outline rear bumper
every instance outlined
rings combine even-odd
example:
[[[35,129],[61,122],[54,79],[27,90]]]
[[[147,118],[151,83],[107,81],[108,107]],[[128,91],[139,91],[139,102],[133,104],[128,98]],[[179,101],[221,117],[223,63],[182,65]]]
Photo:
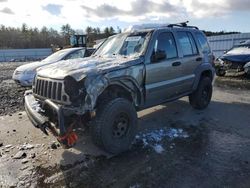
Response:
[[[28,116],[33,125],[37,128],[40,128],[43,132],[47,134],[46,129],[50,129],[51,127],[50,122],[47,116],[43,115],[44,114],[40,112],[44,110],[42,108],[46,105],[57,113],[59,129],[61,131],[57,134],[60,135],[61,135],[65,134],[66,130],[64,124],[64,119],[62,107],[57,105],[51,101],[50,100],[46,100],[44,101],[42,107],[38,102],[32,94],[32,91],[30,90],[25,92],[24,103],[25,109]]]

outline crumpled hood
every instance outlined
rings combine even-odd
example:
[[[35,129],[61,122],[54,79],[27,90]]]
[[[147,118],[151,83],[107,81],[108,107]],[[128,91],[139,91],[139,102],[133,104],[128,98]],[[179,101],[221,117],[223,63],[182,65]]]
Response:
[[[138,64],[142,62],[142,59],[137,57],[138,58],[120,57],[105,58],[95,57],[90,57],[86,58],[83,58],[75,59],[60,61],[51,65],[46,66],[39,69],[38,70],[37,75],[54,79],[62,79],[66,76],[71,76],[77,80],[78,81],[84,78],[88,74],[95,74],[99,72],[103,72],[127,67],[133,65]]]
[[[250,54],[245,54],[233,55],[225,54],[219,59],[222,59],[224,61],[226,60],[232,62],[245,63],[250,61]]]
[[[31,71],[44,66],[54,63],[54,62],[38,61],[36,62],[34,62],[22,65],[16,68],[18,69],[15,70],[19,71],[23,71],[21,72],[26,71]]]

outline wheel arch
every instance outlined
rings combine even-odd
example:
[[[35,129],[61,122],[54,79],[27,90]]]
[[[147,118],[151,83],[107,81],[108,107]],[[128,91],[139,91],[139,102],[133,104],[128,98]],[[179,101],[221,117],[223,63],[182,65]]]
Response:
[[[208,63],[204,64],[201,64],[196,70],[196,74],[195,72],[196,78],[193,85],[193,90],[197,90],[196,89],[198,86],[200,79],[205,76],[205,77],[209,77],[212,81],[213,80],[215,71],[212,65]]]
[[[118,98],[124,98],[128,100],[133,103],[136,107],[140,105],[142,101],[142,93],[140,88],[136,81],[132,78],[128,77],[121,77],[123,78],[119,78],[111,79],[109,84],[107,86],[103,91],[104,92],[100,93],[97,99],[96,104],[97,105],[102,101],[107,99]]]

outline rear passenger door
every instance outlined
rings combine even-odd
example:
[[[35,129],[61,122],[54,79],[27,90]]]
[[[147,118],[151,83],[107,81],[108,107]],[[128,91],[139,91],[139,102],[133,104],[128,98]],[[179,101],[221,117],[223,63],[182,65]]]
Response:
[[[181,69],[183,81],[183,85],[182,92],[188,92],[192,90],[192,88],[195,78],[195,71],[198,66],[202,63],[202,57],[199,53],[197,46],[197,45],[191,32],[187,31],[177,31],[176,34],[177,41],[180,51],[182,69]]]

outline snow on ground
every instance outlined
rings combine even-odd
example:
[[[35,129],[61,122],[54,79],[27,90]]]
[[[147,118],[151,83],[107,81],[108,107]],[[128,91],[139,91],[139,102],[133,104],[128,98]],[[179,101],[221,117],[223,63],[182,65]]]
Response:
[[[163,129],[158,129],[153,131],[136,135],[136,139],[135,143],[141,142],[143,143],[143,147],[147,147],[152,148],[155,152],[160,154],[165,151],[165,149],[162,145],[161,142],[165,139],[172,140],[176,138],[188,138],[189,136],[187,132],[186,133],[183,129],[177,128],[179,129],[173,128],[161,128]]]

